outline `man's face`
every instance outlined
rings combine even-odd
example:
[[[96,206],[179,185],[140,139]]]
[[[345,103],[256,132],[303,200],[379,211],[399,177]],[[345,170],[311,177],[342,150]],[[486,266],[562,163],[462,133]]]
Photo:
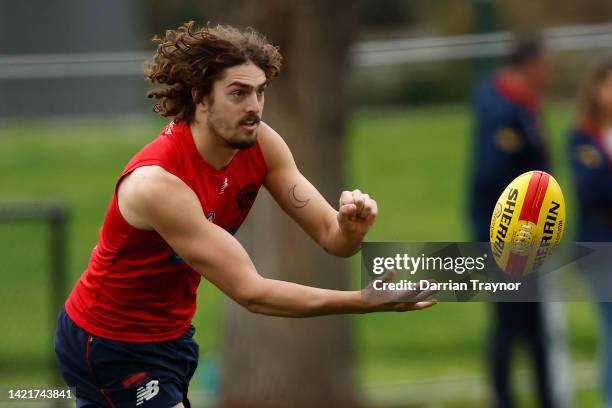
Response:
[[[251,62],[231,67],[226,70],[222,78],[218,79],[213,85],[210,96],[204,99],[203,103],[206,111],[206,122],[210,132],[219,137],[234,149],[242,149],[250,147],[255,144],[264,104],[264,91],[267,84],[267,80],[264,71]]]
[[[544,91],[549,86],[552,81],[553,67],[553,56],[550,51],[546,50],[539,56],[527,64],[527,73],[529,77],[529,81],[533,87],[540,91]]]

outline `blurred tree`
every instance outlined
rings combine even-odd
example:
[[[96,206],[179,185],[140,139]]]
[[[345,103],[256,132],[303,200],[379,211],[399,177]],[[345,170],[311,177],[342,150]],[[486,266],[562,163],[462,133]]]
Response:
[[[282,0],[268,0],[253,2],[242,0],[227,0],[222,3],[209,2],[202,11],[212,22],[224,22],[243,27],[251,26],[266,34],[271,41],[279,46],[284,57],[282,72],[267,92],[264,119],[284,137],[290,147],[301,170],[335,207],[343,184],[343,141],[348,117],[347,88],[348,84],[349,50],[357,24],[356,11],[348,0],[330,2],[323,0],[302,1]],[[336,316],[313,319],[284,319],[253,315],[231,302],[227,310],[223,348],[220,406],[225,407],[355,407],[356,401],[353,380],[353,340],[349,316]],[[328,255],[313,243],[265,194],[261,194],[241,238],[262,274],[275,278],[328,288],[345,289],[348,285],[344,262]]]
[[[143,7],[143,12],[146,13],[146,18],[151,33],[159,35],[163,35],[163,30],[175,28],[187,21],[194,20],[198,20],[198,23],[206,22],[206,19],[200,19],[203,15],[201,3],[196,0],[175,0],[171,2],[164,0],[148,0],[149,7]]]
[[[359,17],[361,25],[372,27],[378,27],[387,28],[391,26],[406,25],[414,22],[414,3],[401,0],[381,0],[377,1],[365,0],[358,1],[359,11]]]

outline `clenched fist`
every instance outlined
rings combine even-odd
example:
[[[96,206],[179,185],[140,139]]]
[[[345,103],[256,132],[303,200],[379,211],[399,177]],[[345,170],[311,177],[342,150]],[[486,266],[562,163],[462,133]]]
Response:
[[[344,191],[341,195],[339,202],[338,221],[341,232],[349,237],[360,239],[366,234],[374,223],[377,215],[378,210],[376,201],[366,194],[357,189],[352,191]]]

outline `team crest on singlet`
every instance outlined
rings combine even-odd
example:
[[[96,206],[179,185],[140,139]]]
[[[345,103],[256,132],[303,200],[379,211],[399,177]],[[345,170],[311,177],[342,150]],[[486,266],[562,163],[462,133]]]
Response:
[[[238,191],[236,198],[237,205],[240,210],[244,211],[250,208],[256,197],[257,193],[257,186],[252,183],[245,186]]]

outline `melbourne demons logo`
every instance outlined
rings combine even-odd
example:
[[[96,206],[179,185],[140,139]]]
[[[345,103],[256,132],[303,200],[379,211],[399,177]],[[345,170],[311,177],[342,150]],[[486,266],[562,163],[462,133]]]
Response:
[[[239,190],[236,196],[236,200],[238,208],[242,211],[248,210],[253,203],[257,195],[257,186],[254,184],[249,184]]]

